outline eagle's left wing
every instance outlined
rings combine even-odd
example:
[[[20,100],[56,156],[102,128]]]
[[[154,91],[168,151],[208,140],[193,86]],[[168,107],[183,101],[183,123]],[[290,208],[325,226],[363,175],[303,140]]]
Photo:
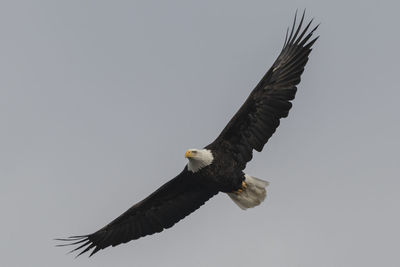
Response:
[[[72,251],[82,250],[78,256],[92,249],[90,256],[102,249],[111,246],[115,246],[148,235],[159,232],[170,227],[197,209],[213,196],[219,192],[209,188],[197,177],[191,177],[186,167],[179,175],[165,184],[146,198],[133,206],[124,213],[103,228],[89,235],[75,236],[64,239],[56,239],[60,241],[66,241],[69,243],[57,246],[74,245],[79,246]]]

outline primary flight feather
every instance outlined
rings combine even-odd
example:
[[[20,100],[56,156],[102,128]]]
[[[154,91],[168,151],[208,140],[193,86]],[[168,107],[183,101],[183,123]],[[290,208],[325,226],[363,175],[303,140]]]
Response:
[[[253,90],[245,102],[214,141],[202,149],[188,149],[184,156],[189,160],[183,171],[146,198],[133,206],[106,226],[91,234],[71,237],[57,240],[69,242],[58,246],[71,245],[78,246],[71,251],[80,251],[78,256],[91,250],[90,256],[102,249],[131,241],[147,235],[159,232],[170,227],[197,209],[213,196],[220,192],[227,193],[240,208],[245,209],[257,206],[265,199],[268,182],[251,176],[243,172],[247,162],[252,159],[253,149],[260,152],[279,125],[280,119],[287,116],[295,96],[300,77],[303,72],[313,45],[318,38],[311,39],[318,25],[309,31],[312,20],[303,28],[304,14],[296,28],[296,15],[290,33],[288,29],[282,51],[272,66]]]

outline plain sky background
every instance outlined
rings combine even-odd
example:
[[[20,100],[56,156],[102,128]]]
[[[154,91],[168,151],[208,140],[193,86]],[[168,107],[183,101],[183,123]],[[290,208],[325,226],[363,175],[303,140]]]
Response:
[[[399,267],[400,230],[399,159],[400,141],[399,96],[399,1],[281,1],[0,1],[0,234],[0,265],[6,267],[37,266],[185,266],[294,266],[299,267],[374,266]],[[199,210],[167,231],[100,252],[91,258],[65,255],[69,248],[56,248],[53,238],[94,232],[181,171],[185,164],[184,153],[187,148],[206,146],[216,137],[279,54],[287,27],[291,25],[296,8],[307,8],[307,17],[322,23],[317,32],[320,36],[302,78],[293,109],[261,153],[256,153],[245,172],[271,181],[268,199],[259,207],[243,212],[224,194],[217,195]]]

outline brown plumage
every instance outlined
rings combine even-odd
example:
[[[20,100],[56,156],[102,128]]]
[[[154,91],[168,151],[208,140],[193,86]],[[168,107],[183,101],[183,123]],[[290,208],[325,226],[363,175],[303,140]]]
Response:
[[[297,28],[295,17],[292,29],[286,33],[284,45],[280,54],[272,66],[251,93],[245,102],[216,139],[198,154],[204,153],[202,160],[207,163],[200,166],[199,170],[190,169],[188,164],[178,176],[165,184],[149,196],[136,204],[106,226],[91,234],[80,236],[76,236],[59,240],[69,242],[58,246],[71,245],[78,245],[73,251],[81,250],[78,256],[92,249],[90,256],[102,249],[131,241],[147,235],[159,232],[170,227],[197,209],[209,199],[219,192],[243,192],[251,189],[258,192],[259,196],[255,195],[254,204],[237,205],[244,208],[256,206],[266,197],[264,188],[269,183],[242,173],[247,163],[252,159],[253,149],[261,151],[280,123],[280,119],[287,116],[292,104],[299,82],[313,45],[318,37],[311,39],[313,33],[318,26],[309,31],[312,20],[302,29],[304,18],[304,13]],[[246,201],[246,197],[238,197],[233,201]],[[254,183],[246,190],[246,181]],[[193,154],[198,153],[194,149]],[[249,190],[246,194],[252,194]]]

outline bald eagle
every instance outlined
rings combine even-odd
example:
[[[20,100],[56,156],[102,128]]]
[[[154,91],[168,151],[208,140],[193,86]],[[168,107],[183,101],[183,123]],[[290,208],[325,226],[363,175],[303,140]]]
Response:
[[[268,182],[251,176],[243,172],[247,164],[252,158],[253,149],[260,152],[279,125],[280,119],[286,117],[292,106],[291,101],[295,98],[296,90],[313,45],[318,38],[311,38],[318,25],[309,31],[312,20],[303,28],[304,12],[298,26],[296,26],[296,15],[291,30],[287,30],[283,47],[280,54],[272,66],[251,93],[244,103],[215,140],[210,144],[201,149],[190,149],[186,151],[185,156],[189,161],[181,173],[143,200],[134,205],[121,215],[98,231],[86,235],[74,236],[64,239],[57,239],[66,242],[58,246],[71,245],[78,246],[71,251],[81,250],[78,256],[91,250],[90,256],[103,249],[159,232],[171,227],[176,223],[197,209],[212,197],[220,192],[226,193],[241,209],[251,208],[257,206],[265,199]]]

